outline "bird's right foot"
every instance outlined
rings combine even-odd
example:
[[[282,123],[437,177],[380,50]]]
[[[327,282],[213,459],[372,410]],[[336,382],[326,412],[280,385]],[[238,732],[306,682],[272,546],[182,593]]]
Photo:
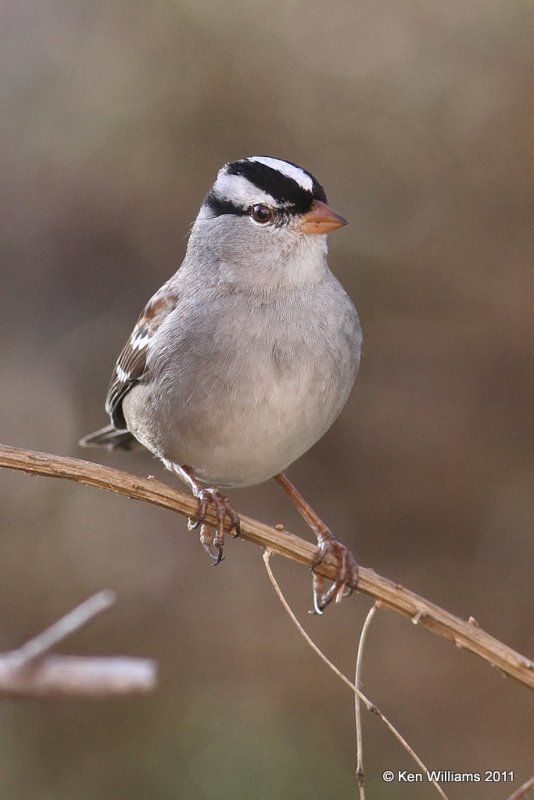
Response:
[[[191,531],[200,527],[200,541],[215,566],[223,560],[224,538],[225,530],[237,537],[240,533],[240,520],[239,516],[230,503],[228,498],[222,495],[218,489],[201,487],[197,483],[197,487],[192,489],[199,502],[198,512],[195,518],[189,518],[188,527]],[[211,529],[205,520],[210,504],[213,505],[217,519],[216,535],[212,535]]]

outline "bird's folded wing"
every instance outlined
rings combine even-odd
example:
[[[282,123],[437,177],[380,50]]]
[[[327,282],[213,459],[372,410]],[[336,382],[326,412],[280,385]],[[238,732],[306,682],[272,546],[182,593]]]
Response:
[[[135,384],[143,381],[146,375],[147,359],[151,342],[155,334],[171,311],[176,307],[177,294],[168,284],[164,284],[149,301],[142,313],[127,343],[121,352],[116,363],[112,376],[106,399],[106,410],[110,415],[116,428],[122,429],[126,427],[122,407],[122,402],[125,396]]]

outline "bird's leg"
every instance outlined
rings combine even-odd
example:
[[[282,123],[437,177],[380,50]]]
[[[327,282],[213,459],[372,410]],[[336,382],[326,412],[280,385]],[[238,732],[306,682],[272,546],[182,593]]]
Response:
[[[200,525],[200,542],[210,557],[214,564],[218,564],[223,558],[225,523],[227,517],[229,521],[227,531],[237,536],[240,532],[240,521],[239,516],[232,507],[227,497],[223,496],[218,488],[208,488],[201,485],[191,468],[187,466],[181,466],[173,464],[172,469],[190,488],[193,494],[199,500],[199,506],[197,516],[189,519],[188,526],[190,530],[197,529]],[[210,503],[214,506],[217,519],[217,528],[213,537],[210,528],[205,522],[206,514]]]
[[[314,604],[315,613],[321,614],[328,604],[335,598],[336,602],[340,602],[343,597],[351,593],[357,585],[358,575],[358,565],[348,549],[336,539],[330,530],[283,472],[274,477],[317,537],[318,550],[314,560],[313,588]],[[338,567],[336,577],[329,589],[324,593],[324,579],[315,572],[315,567],[322,563],[329,553],[337,559]]]

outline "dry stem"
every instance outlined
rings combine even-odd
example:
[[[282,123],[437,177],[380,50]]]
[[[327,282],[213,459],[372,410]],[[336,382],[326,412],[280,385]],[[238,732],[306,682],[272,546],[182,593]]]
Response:
[[[487,661],[505,674],[514,678],[530,688],[534,688],[534,662],[516,652],[484,631],[473,621],[465,621],[401,586],[377,574],[371,569],[360,567],[358,590],[372,597],[380,607],[388,608],[410,618],[414,624],[419,624],[437,634],[454,642],[457,647],[468,650]],[[46,476],[66,479],[125,495],[133,499],[142,500],[187,516],[194,516],[197,510],[197,501],[191,496],[186,495],[159,481],[141,478],[112,468],[86,461],[0,445],[0,466]],[[311,568],[317,547],[287,531],[282,531],[245,516],[241,516],[241,537],[273,552]],[[319,574],[331,579],[335,577],[336,563],[328,558],[316,569]],[[211,511],[207,516],[207,523],[217,524]]]
[[[275,578],[270,565],[270,550],[265,550],[263,558],[268,576],[275,591],[288,615],[304,639],[312,649],[338,678],[352,690],[355,696],[363,702],[369,712],[376,714],[424,773],[428,772],[426,766],[397,729],[381,711],[377,706],[370,701],[362,691],[345,676],[327,657],[320,649],[301,625],[282,592],[278,583]],[[448,800],[441,787],[433,778],[431,782],[443,800]],[[358,778],[358,785],[360,796],[363,785]]]
[[[356,691],[354,696],[355,704],[355,718],[357,750],[357,780],[360,796],[360,800],[365,800],[365,778],[363,758],[363,739],[361,715],[361,707],[359,695]],[[362,627],[357,652],[354,684],[360,692],[362,688],[363,655],[368,631],[377,609],[377,605],[375,603],[369,611]]]

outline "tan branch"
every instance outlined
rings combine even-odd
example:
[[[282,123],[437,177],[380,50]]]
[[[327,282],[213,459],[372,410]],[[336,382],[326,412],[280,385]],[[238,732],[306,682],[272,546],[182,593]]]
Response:
[[[400,585],[379,575],[369,568],[360,567],[358,590],[372,597],[379,606],[395,611],[410,618],[414,622],[451,641],[458,647],[469,651],[484,659],[507,675],[513,677],[530,688],[534,688],[534,663],[482,630],[474,620],[464,621]],[[46,476],[66,479],[125,495],[130,498],[145,501],[187,516],[194,515],[197,509],[197,500],[159,481],[141,478],[112,468],[77,459],[57,456],[0,445],[0,466]],[[241,516],[241,534],[242,538],[307,567],[311,567],[316,550],[314,545],[284,530],[280,530],[245,516]],[[328,559],[316,570],[328,579],[335,576],[336,566],[333,560]],[[214,515],[209,513],[206,520],[212,524],[217,523]]]
[[[93,596],[63,617],[47,629],[16,650],[0,655],[0,697],[25,697],[44,698],[71,696],[102,697],[113,695],[150,692],[155,686],[155,664],[147,659],[116,657],[82,657],[49,655],[52,648],[70,636],[113,604],[116,596],[110,591],[103,591]]]

